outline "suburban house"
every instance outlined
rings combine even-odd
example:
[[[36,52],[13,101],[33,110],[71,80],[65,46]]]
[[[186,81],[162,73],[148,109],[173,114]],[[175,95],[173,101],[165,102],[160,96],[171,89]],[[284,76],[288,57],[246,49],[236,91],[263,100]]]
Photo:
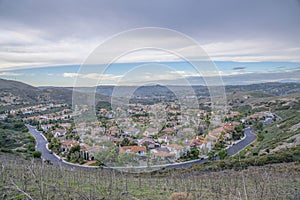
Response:
[[[110,128],[109,127],[108,131],[111,136],[118,136],[120,133],[120,131],[118,127],[114,126]]]
[[[265,116],[265,114],[260,112],[258,113],[253,114],[247,117],[250,119],[263,119]]]
[[[61,123],[60,126],[66,129],[70,128],[71,127],[71,123]]]
[[[147,137],[156,135],[158,132],[159,131],[155,128],[148,128],[144,131],[143,135]]]
[[[135,136],[139,133],[139,129],[132,127],[129,128],[124,130],[124,133],[130,136]]]
[[[235,128],[234,124],[233,126],[232,123],[224,123],[223,126],[222,126],[225,132],[233,132],[235,131],[234,127]]]
[[[67,152],[73,147],[79,145],[79,142],[74,140],[67,140],[69,141],[62,142],[61,146],[62,152]]]
[[[87,150],[89,154],[89,160],[94,160],[95,158],[95,153],[96,153],[102,150],[106,150],[109,148],[105,146],[91,146],[93,147],[89,146],[86,146]]]
[[[41,127],[43,131],[48,131],[46,130],[52,128],[53,125],[49,124],[48,124],[44,125],[41,125]]]
[[[145,146],[122,146],[124,147],[120,147],[120,153],[131,153],[136,154],[142,156],[146,155],[146,150],[147,150]]]
[[[173,128],[167,128],[161,131],[163,134],[170,134],[178,132],[172,127]]]
[[[157,141],[160,143],[169,143],[171,141],[175,141],[176,139],[176,137],[175,136],[167,135],[162,135],[164,136],[158,137]]]
[[[212,130],[211,130],[207,136],[207,139],[212,141],[216,141],[220,139],[219,138],[221,134],[225,134],[227,132],[222,128],[224,127],[218,127],[220,128],[216,128]]]
[[[149,148],[155,148],[155,141],[153,139],[149,138],[145,137],[147,138],[144,138],[139,141],[138,140],[138,145],[141,146],[147,146]]]
[[[54,137],[61,137],[65,136],[66,132],[66,130],[64,129],[55,129],[53,132]]]
[[[161,160],[172,159],[172,160],[176,158],[176,154],[174,152],[170,152],[170,150],[169,149],[165,147],[161,147],[161,148],[152,149],[151,152],[151,157],[154,158]]]
[[[198,137],[194,139],[193,139],[188,142],[189,146],[189,147],[193,148],[202,149],[204,148],[206,143],[207,143],[204,139],[203,137]]]
[[[237,117],[240,113],[237,111],[231,111],[230,113],[225,116],[228,118],[232,118]]]
[[[179,158],[186,152],[186,148],[180,145],[176,144],[170,144],[165,147],[171,152],[169,153],[174,153],[177,160]]]
[[[100,151],[103,150],[107,149],[109,147],[101,146],[88,146],[82,143],[80,145],[80,153],[82,157],[86,160],[94,160],[95,158],[95,153]]]
[[[178,135],[181,136],[194,134],[195,132],[196,131],[192,128],[182,128],[182,129],[178,131]]]

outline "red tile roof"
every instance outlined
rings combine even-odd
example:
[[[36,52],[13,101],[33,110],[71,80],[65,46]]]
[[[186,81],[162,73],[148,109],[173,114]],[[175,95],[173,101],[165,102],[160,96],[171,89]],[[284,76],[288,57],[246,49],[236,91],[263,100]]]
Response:
[[[126,151],[131,150],[128,152],[132,153],[136,153],[146,151],[146,147],[144,146],[124,146],[120,148],[120,153],[126,153]]]
[[[202,143],[206,143],[206,141],[204,139],[200,138],[198,139],[194,139],[190,140],[190,146],[196,146],[204,144]]]

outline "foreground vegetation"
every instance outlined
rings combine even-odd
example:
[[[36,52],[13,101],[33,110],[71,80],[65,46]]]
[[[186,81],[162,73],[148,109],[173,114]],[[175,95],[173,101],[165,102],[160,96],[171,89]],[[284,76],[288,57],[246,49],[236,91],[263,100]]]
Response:
[[[0,195],[2,199],[99,199],[106,200],[122,199],[126,200],[135,199],[145,200],[152,199],[168,199],[174,192],[186,192],[196,199],[299,199],[300,195],[300,177],[299,164],[295,163],[274,165],[270,165],[263,167],[251,167],[247,169],[237,171],[233,170],[218,171],[214,172],[195,169],[183,170],[173,170],[165,173],[139,174],[126,174],[115,171],[100,169],[102,168],[84,170],[53,166],[44,164],[40,162],[23,160],[6,154],[0,155],[1,160],[0,183]]]
[[[11,153],[20,155],[26,158],[28,158],[33,156],[40,157],[36,155],[39,153],[35,151],[35,141],[34,137],[30,134],[29,135],[27,127],[24,124],[23,122],[13,119],[8,118],[2,121],[0,121],[0,151],[3,152]]]

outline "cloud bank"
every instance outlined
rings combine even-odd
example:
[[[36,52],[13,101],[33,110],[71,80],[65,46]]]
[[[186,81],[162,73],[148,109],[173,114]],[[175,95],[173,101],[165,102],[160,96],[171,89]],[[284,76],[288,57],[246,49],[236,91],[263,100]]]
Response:
[[[39,66],[44,66],[65,64],[82,63],[93,49],[103,41],[114,34],[130,29],[149,26],[169,28],[179,31],[192,37],[204,48],[213,60],[246,62],[271,61],[300,61],[300,5],[298,0],[289,0],[285,1],[277,0],[270,0],[262,1],[258,0],[248,1],[231,0],[225,1],[218,0],[206,1],[182,1],[172,0],[160,1],[156,0],[144,2],[136,0],[115,2],[111,1],[62,1],[56,0],[34,1],[26,0],[20,1],[0,0],[0,69],[10,69]],[[166,61],[175,60],[167,55],[142,52],[139,56],[124,58],[121,62],[151,61],[155,60]],[[160,41],[152,41],[154,44],[158,42],[169,42],[170,46],[177,43],[162,35]],[[114,51],[113,48],[106,51]]]

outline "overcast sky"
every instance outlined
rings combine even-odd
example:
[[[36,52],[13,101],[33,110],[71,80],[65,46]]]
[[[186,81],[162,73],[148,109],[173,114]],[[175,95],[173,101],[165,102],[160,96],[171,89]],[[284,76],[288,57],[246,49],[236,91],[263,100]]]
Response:
[[[173,29],[181,32],[195,39],[209,55],[213,60],[232,61],[300,61],[300,0],[218,0],[203,1],[197,0],[184,1],[168,0],[162,0],[143,1],[139,0],[117,1],[75,1],[47,0],[43,1],[25,0],[21,1],[5,0],[0,0],[0,69],[10,69],[23,67],[44,66],[81,63],[95,47],[109,37],[122,31],[134,28],[147,27],[160,27]]]

